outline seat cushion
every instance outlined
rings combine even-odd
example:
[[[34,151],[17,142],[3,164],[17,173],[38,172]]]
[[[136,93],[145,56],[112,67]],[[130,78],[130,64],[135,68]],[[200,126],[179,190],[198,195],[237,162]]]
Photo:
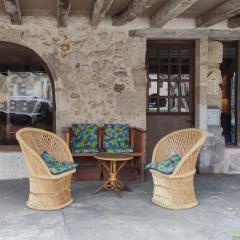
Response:
[[[74,148],[73,147],[72,152],[77,153],[98,153],[99,151],[99,149],[97,148]]]
[[[80,164],[65,162],[60,162],[56,160],[46,151],[44,151],[41,155],[42,158],[52,174],[57,175],[70,170],[77,168],[79,165]]]
[[[103,143],[104,149],[124,149],[129,148],[129,126],[126,124],[105,124],[104,129],[104,138]]]
[[[73,124],[72,129],[72,133],[73,135],[71,141],[71,148],[73,152],[78,152],[80,148],[81,149],[97,149],[98,143],[97,125],[93,124]]]
[[[132,153],[133,152],[133,148],[129,147],[125,147],[127,148],[108,148],[104,149],[107,151],[105,152],[112,153]]]
[[[178,154],[173,154],[170,158],[162,161],[158,163],[156,162],[150,163],[145,166],[145,170],[153,169],[158,171],[164,174],[172,174],[181,158],[180,157]]]

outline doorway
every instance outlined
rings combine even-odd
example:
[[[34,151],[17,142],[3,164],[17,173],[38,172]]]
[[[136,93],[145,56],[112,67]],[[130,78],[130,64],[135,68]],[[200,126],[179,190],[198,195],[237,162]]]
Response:
[[[223,42],[223,60],[220,66],[222,77],[222,82],[221,86],[222,94],[222,99],[221,122],[221,126],[223,130],[222,134],[225,140],[226,145],[237,145],[237,126],[236,122],[237,116],[237,112],[236,101],[238,93],[237,92],[237,53],[238,51],[237,42]]]
[[[162,137],[173,131],[185,128],[194,127],[194,69],[195,63],[194,58],[195,50],[195,43],[192,41],[167,42],[163,41],[148,41],[147,46],[147,55],[146,60],[148,81],[147,84],[147,128],[146,151],[146,158],[147,162],[151,162],[152,153],[155,145]]]
[[[0,42],[0,121],[0,145],[18,145],[15,135],[18,130],[25,127],[33,127],[48,130],[54,132],[55,130],[55,95],[53,78],[46,64],[35,52],[28,48],[14,43],[4,42]]]

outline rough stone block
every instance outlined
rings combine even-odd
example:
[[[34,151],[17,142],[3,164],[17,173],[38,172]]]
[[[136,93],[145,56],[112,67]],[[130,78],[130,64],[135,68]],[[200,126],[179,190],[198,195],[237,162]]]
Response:
[[[223,57],[223,44],[221,42],[217,41],[210,41],[208,47],[208,60],[209,64],[214,63],[222,63]]]

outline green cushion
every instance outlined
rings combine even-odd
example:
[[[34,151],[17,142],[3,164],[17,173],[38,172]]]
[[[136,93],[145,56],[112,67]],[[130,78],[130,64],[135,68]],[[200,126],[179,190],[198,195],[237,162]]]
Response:
[[[124,149],[129,147],[129,128],[128,124],[105,124],[104,129],[104,138],[103,143],[104,149]]]
[[[111,153],[132,153],[133,151],[133,149],[129,147],[125,147],[127,148],[108,148],[107,147],[106,152]]]
[[[71,141],[71,148],[73,152],[77,152],[81,151],[78,149],[96,149],[98,146],[98,142],[97,125],[95,124],[73,124],[72,129],[72,133],[73,135]]]
[[[99,151],[99,149],[97,148],[74,148],[73,151],[75,153],[98,153]]]
[[[56,160],[46,151],[44,151],[41,155],[42,158],[48,167],[51,173],[55,175],[57,175],[70,170],[77,168],[79,165],[80,164],[65,162],[60,162]]]
[[[172,174],[181,158],[180,157],[178,154],[174,154],[168,159],[164,160],[159,163],[156,162],[150,163],[145,166],[145,170],[153,169],[158,171],[164,174]]]

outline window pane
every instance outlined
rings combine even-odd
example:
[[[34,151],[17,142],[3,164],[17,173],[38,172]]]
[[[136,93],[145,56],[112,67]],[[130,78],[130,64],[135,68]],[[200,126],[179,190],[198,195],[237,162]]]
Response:
[[[181,80],[189,80],[189,74],[190,74],[189,70],[189,66],[187,65],[182,65],[181,68]]]
[[[156,95],[157,97],[157,82],[151,81],[149,83],[149,96]]]
[[[181,98],[181,112],[189,112],[189,99],[187,98]]]
[[[9,72],[5,75],[1,74],[2,85],[0,89],[0,122],[1,136],[3,136],[0,140],[0,144],[16,144],[15,133],[20,129],[27,126],[52,130],[52,115],[53,111],[52,106],[52,96],[51,83],[47,74],[45,73],[17,72]]]
[[[178,98],[171,98],[169,99],[170,103],[170,112],[178,112],[178,105],[179,101]]]
[[[178,96],[179,94],[178,83],[176,82],[170,82],[170,96]]]
[[[167,48],[163,49],[162,47],[159,51],[159,62],[162,64],[168,64],[168,52],[169,52]]]
[[[172,66],[171,67],[170,80],[179,80],[179,66],[174,65]]]
[[[181,49],[181,62],[184,64],[188,64],[189,62],[189,58],[190,54],[189,53],[189,49]]]
[[[157,97],[149,97],[149,105],[148,103],[149,112],[157,112]]]
[[[189,96],[189,82],[181,82],[181,96]]]
[[[159,79],[162,80],[168,80],[168,65],[160,65],[159,68]]]
[[[148,54],[148,58],[149,64],[156,64],[154,65],[158,64],[158,49],[156,48],[151,48],[150,50],[149,48]]]
[[[160,96],[168,96],[168,82],[162,82],[158,83],[160,84],[160,90],[159,93],[160,91]]]
[[[179,64],[179,49],[170,49],[170,63],[173,64]]]
[[[158,66],[159,65],[150,65],[149,68],[149,80],[155,80],[156,81],[157,80]]]
[[[168,112],[168,98],[166,97],[160,97],[159,102],[159,106],[160,108],[159,107],[160,112]]]

